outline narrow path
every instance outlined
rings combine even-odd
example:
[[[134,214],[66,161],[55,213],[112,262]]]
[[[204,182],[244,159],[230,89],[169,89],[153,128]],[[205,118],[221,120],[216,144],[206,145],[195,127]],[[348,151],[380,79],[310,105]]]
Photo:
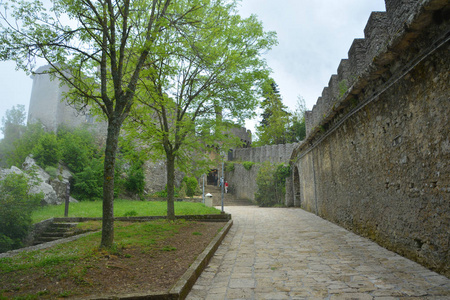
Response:
[[[450,280],[367,240],[301,209],[249,207],[226,207],[225,211],[233,215],[234,225],[188,296],[187,300],[204,299],[314,299],[362,299],[390,300],[397,299],[450,299]]]

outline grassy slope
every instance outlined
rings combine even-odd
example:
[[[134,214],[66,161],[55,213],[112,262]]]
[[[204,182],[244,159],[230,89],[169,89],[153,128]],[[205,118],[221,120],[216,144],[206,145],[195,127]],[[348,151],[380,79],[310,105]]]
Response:
[[[165,201],[153,201],[147,202],[141,201],[115,200],[114,207],[114,215],[118,217],[127,215],[132,216],[165,216],[167,213],[167,205]],[[102,217],[102,202],[85,202],[74,203],[70,203],[69,208],[69,217]],[[207,207],[201,203],[181,202],[175,202],[175,211],[176,215],[218,214],[221,212],[215,208]],[[64,217],[64,205],[60,205],[56,206],[45,206],[33,212],[32,218],[34,223],[54,217]]]

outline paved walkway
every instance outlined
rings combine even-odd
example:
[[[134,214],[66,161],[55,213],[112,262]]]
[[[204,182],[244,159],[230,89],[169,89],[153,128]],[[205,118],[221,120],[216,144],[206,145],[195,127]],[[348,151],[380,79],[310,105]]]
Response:
[[[225,207],[226,212],[232,213],[234,225],[188,296],[187,300],[202,299],[296,299],[363,299],[389,300],[396,299],[450,299],[450,280],[352,233],[314,215],[299,209],[244,207]]]

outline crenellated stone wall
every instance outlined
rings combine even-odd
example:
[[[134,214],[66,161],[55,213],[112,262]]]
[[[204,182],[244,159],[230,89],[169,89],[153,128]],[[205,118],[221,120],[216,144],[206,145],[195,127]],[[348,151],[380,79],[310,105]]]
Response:
[[[232,150],[232,156],[230,160],[236,162],[234,165],[234,171],[230,172],[226,172],[225,177],[226,179],[233,188],[232,190],[235,197],[242,199],[246,199],[254,201],[257,190],[256,178],[259,170],[259,163],[268,162],[275,164],[282,164],[280,163],[288,164],[293,150],[299,144],[295,143],[293,144],[289,144],[269,145],[261,147],[249,148],[240,148]],[[249,170],[245,169],[239,162],[252,162],[257,163]]]
[[[243,148],[233,149],[233,153],[232,160],[236,161],[249,161],[257,163],[268,161],[272,163],[288,163],[291,156],[292,152],[297,145],[297,142],[292,144],[266,145],[266,146],[251,148]]]
[[[370,238],[382,245],[445,275],[450,276],[450,247],[449,243],[450,221],[450,122],[450,0],[386,0],[386,12],[373,12],[364,31],[365,39],[355,39],[348,52],[348,59],[343,59],[312,110],[306,113],[307,138],[294,149],[291,159],[293,174],[288,183],[286,204],[301,207],[357,233]]]

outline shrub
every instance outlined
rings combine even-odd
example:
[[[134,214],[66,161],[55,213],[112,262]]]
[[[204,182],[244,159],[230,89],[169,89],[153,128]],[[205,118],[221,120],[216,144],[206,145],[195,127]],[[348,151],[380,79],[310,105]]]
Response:
[[[225,165],[225,171],[227,172],[231,172],[235,170],[235,166],[233,162],[226,162]]]
[[[43,194],[29,194],[30,186],[27,176],[23,174],[15,174],[14,173],[5,176],[0,182],[0,252],[3,252],[22,247],[22,241],[27,235],[32,223],[31,215],[33,210],[38,207],[43,198]]]
[[[134,210],[129,211],[125,212],[123,216],[126,217],[138,216],[137,215],[139,214]]]
[[[45,133],[39,140],[37,144],[33,149],[33,154],[37,164],[44,168],[48,166],[56,167],[61,157],[61,152],[59,148],[57,139],[55,134],[51,133]]]
[[[186,195],[189,197],[193,197],[195,194],[198,184],[198,182],[196,178],[194,177],[189,177],[185,179],[186,185]]]
[[[135,193],[140,195],[143,193],[145,185],[145,177],[144,172],[142,168],[142,163],[139,162],[132,165],[129,169],[127,173],[127,177],[124,184],[127,191]]]
[[[74,174],[73,193],[77,199],[82,200],[89,200],[93,201],[102,199],[103,195],[103,160],[100,158],[91,160],[90,164],[82,171]]]
[[[152,195],[156,196],[154,197],[167,198],[167,184],[164,189],[164,190],[156,192]],[[174,192],[174,196],[175,198],[179,197],[179,189],[177,188],[175,188]]]
[[[285,196],[285,185],[286,179],[290,174],[290,166],[281,164],[277,166],[268,162],[264,162],[261,166],[258,172],[256,182],[258,186],[258,191],[255,195],[255,199],[259,205],[264,207],[271,206],[276,206],[283,205],[283,201]]]
[[[90,161],[100,149],[98,147],[95,142],[94,135],[84,128],[70,129],[63,127],[58,127],[58,139],[62,154],[62,159],[67,166],[74,172],[80,172],[88,165]]]
[[[14,141],[12,146],[5,152],[4,158],[7,167],[16,166],[21,166],[25,160],[28,155],[33,152],[33,148],[38,144],[38,142],[45,133],[41,124],[38,123],[34,124],[29,124],[26,128],[24,132],[19,139]]]
[[[246,170],[250,170],[255,163],[254,162],[246,161],[242,163],[242,164]]]
[[[51,176],[52,178],[56,178],[56,177],[58,173],[58,172],[57,168],[56,168],[52,166],[49,166],[45,168],[45,172]]]
[[[184,180],[181,184],[180,189],[178,193],[178,197],[180,198],[184,198],[188,195],[186,193],[187,189],[187,186],[185,181]]]

